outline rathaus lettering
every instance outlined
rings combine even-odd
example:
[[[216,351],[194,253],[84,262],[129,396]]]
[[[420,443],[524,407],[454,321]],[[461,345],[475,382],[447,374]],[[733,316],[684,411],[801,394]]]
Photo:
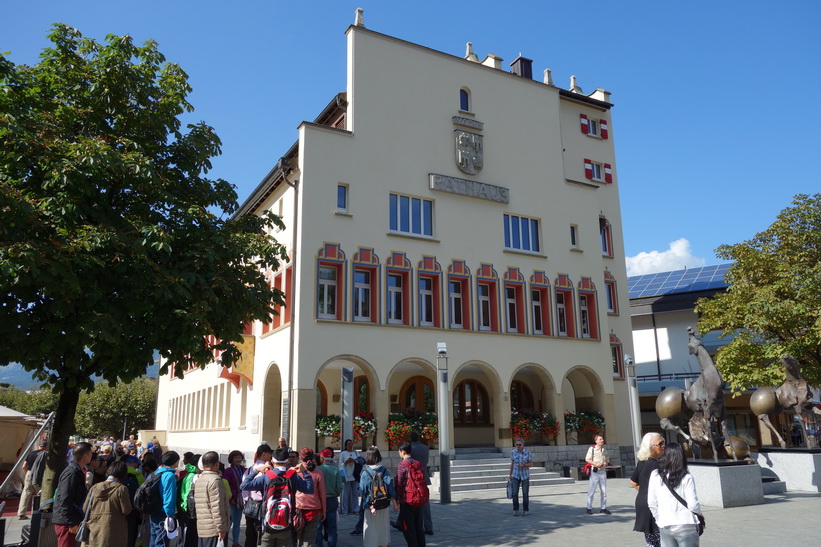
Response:
[[[429,174],[430,186],[431,189],[473,197],[503,203],[509,203],[509,189],[495,185],[469,180],[437,174]]]

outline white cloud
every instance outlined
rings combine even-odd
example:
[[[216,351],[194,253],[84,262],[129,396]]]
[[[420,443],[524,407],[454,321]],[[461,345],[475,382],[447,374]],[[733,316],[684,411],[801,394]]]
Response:
[[[627,275],[630,276],[684,269],[684,268],[701,267],[705,265],[705,259],[693,256],[690,242],[685,237],[671,242],[668,249],[660,252],[655,250],[648,252],[641,252],[632,257],[626,257]]]

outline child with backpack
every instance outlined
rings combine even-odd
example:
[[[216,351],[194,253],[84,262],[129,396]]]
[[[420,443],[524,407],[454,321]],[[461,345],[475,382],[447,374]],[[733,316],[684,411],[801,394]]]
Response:
[[[381,463],[382,459],[381,453],[375,445],[366,451],[365,464],[360,476],[359,486],[361,501],[364,506],[364,520],[363,535],[364,547],[387,547],[390,540],[390,529],[389,506],[396,497],[394,487],[389,473]]]
[[[424,531],[423,506],[429,502],[429,492],[424,473],[420,463],[411,457],[411,446],[409,442],[404,442],[399,445],[398,450],[402,460],[397,469],[395,482],[396,496],[394,500],[394,509],[399,509],[399,525],[407,543],[408,547],[426,547],[426,540]]]
[[[311,494],[315,492],[313,479],[302,462],[292,469],[287,469],[288,457],[288,448],[277,448],[273,455],[273,459],[259,469],[255,468],[250,470],[240,486],[242,490],[263,492],[264,517],[261,523],[261,540],[267,545],[287,547],[294,547],[293,522],[296,504],[295,495],[296,491]]]

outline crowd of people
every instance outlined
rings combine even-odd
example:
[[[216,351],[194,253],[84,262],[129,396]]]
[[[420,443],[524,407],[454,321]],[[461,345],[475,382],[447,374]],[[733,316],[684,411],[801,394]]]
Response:
[[[200,454],[163,451],[159,442],[141,443],[135,440],[116,442],[108,438],[95,442],[70,443],[67,465],[59,477],[50,509],[46,502],[41,509],[50,510],[58,547],[136,547],[169,547],[266,546],[335,547],[338,541],[337,522],[341,515],[354,515],[360,519],[351,535],[362,535],[364,546],[388,546],[391,525],[401,530],[409,547],[425,546],[425,536],[433,534],[429,508],[427,448],[415,433],[398,447],[401,460],[394,476],[382,465],[382,455],[375,445],[361,456],[348,439],[337,457],[330,446],[315,454],[310,447],[292,451],[283,437],[274,449],[265,442],[257,448],[249,466],[241,450],[230,451],[224,464],[215,450]],[[47,451],[45,441],[24,464],[27,485],[17,518],[27,519],[28,502],[39,486],[37,458]],[[389,506],[399,513],[396,522],[391,521]]]

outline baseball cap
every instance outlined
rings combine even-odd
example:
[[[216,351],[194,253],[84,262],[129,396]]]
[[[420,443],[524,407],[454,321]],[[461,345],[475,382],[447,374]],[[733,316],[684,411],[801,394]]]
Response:
[[[167,517],[164,524],[166,532],[166,535],[169,540],[176,538],[178,532],[177,523],[174,517]]]
[[[329,448],[325,448],[327,449],[322,450],[320,454],[323,458],[328,459],[333,458],[333,450]]]

